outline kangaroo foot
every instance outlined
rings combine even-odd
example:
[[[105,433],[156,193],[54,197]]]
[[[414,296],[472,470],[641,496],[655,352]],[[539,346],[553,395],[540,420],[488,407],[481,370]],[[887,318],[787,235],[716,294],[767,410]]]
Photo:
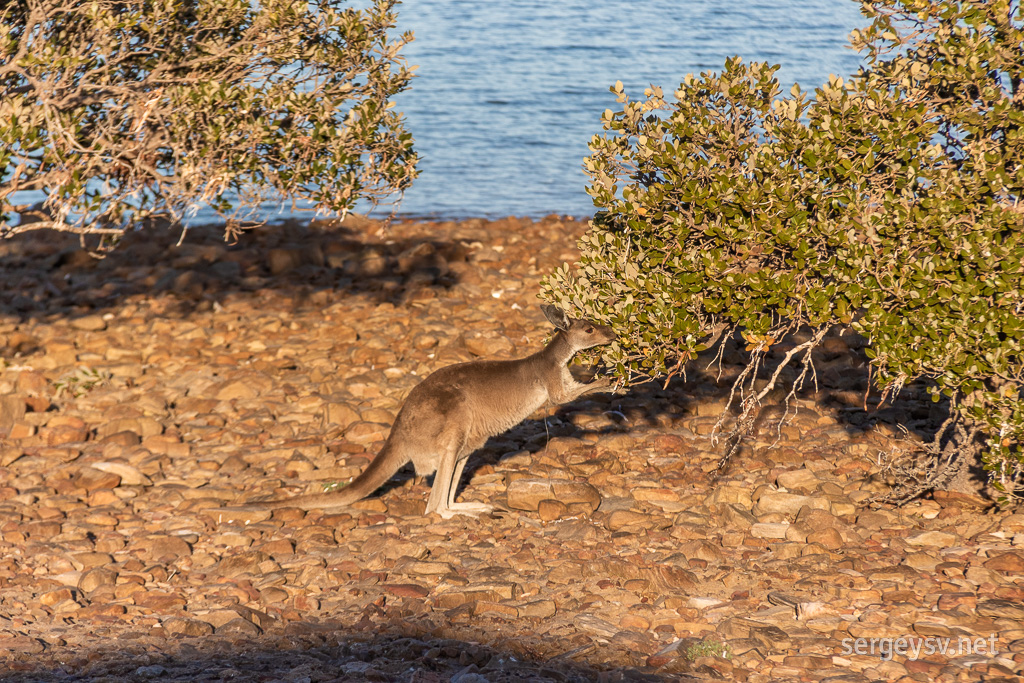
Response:
[[[481,503],[465,502],[463,503],[453,503],[446,509],[436,511],[445,519],[449,519],[460,514],[476,516],[482,514],[488,514],[494,509],[492,505]]]

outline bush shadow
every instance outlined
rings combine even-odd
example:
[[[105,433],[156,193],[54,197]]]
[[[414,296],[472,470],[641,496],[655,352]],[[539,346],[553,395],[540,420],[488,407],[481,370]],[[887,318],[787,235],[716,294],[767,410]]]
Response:
[[[131,631],[107,642],[97,639],[84,648],[53,645],[38,653],[8,656],[2,679],[7,683],[42,683],[73,680],[248,681],[326,681],[348,683],[368,681],[426,683],[455,681],[500,683],[527,680],[540,682],[589,683],[595,681],[652,683],[683,680],[679,676],[625,665],[599,670],[573,660],[572,656],[583,656],[599,647],[594,641],[566,653],[549,653],[535,642],[528,646],[518,641],[513,629],[506,629],[497,646],[485,646],[473,639],[436,636],[432,631],[458,631],[466,629],[393,619],[393,623],[375,623],[364,616],[363,620],[349,627],[333,623],[292,622],[259,635],[245,636],[228,632],[201,637],[168,636],[160,626],[153,630],[161,635]],[[669,669],[689,668],[691,663],[681,660]],[[623,650],[621,661],[628,661],[631,655]],[[605,662],[612,659],[607,651],[601,656]]]
[[[233,294],[272,290],[293,297],[296,306],[323,305],[335,296],[367,296],[376,301],[398,303],[450,288],[460,280],[452,264],[466,261],[469,250],[462,241],[432,238],[425,230],[394,229],[380,236],[381,222],[351,216],[345,221],[291,221],[245,230],[227,240],[222,226],[193,227],[185,233],[166,227],[143,229],[126,234],[112,250],[102,253],[83,247],[77,236],[51,231],[28,232],[0,242],[0,319],[27,320],[73,319],[119,309],[136,298],[151,297],[166,301],[161,315],[177,318],[208,309]]]
[[[740,412],[738,394],[730,399],[733,382],[750,360],[740,337],[727,340],[720,357],[712,350],[685,365],[685,372],[667,382],[661,379],[634,386],[623,394],[595,394],[558,408],[546,419],[529,419],[504,434],[493,438],[471,459],[462,485],[479,466],[495,463],[517,452],[543,453],[553,438],[586,439],[587,435],[630,434],[642,428],[693,434],[706,442],[707,450],[725,457],[735,440],[736,449],[721,470],[705,474],[712,479],[740,474],[745,462],[787,466],[800,465],[791,454],[775,448],[793,438],[779,440],[780,420],[806,433],[841,429],[845,443],[887,444],[890,449],[911,451],[932,441],[951,411],[948,400],[933,402],[925,380],[910,381],[898,395],[883,402],[881,394],[871,383],[865,339],[850,332],[826,336],[827,343],[813,352],[816,375],[808,379],[800,390],[787,397],[795,371],[783,371],[777,388],[764,399],[751,429],[730,438]],[[758,386],[764,386],[785,352],[772,352],[757,373]],[[985,471],[969,463],[971,483],[960,486],[978,495],[986,480]]]

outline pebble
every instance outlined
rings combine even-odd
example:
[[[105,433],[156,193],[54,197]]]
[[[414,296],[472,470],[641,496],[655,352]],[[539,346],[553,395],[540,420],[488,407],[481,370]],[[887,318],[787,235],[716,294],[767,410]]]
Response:
[[[903,509],[862,507],[881,487],[870,454],[889,449],[900,434],[878,410],[867,422],[843,338],[815,363],[831,386],[801,399],[800,421],[752,439],[714,479],[721,451],[709,438],[745,355],[729,350],[720,383],[699,373],[614,396],[595,394],[564,408],[545,407],[470,458],[458,500],[495,504],[494,514],[448,519],[423,515],[429,488],[406,468],[378,493],[350,508],[320,511],[246,509],[250,497],[276,497],[350,479],[363,469],[386,438],[406,394],[422,377],[449,362],[532,353],[551,332],[535,302],[541,276],[574,257],[585,224],[556,218],[393,224],[381,238],[378,223],[353,219],[342,226],[259,228],[226,245],[220,234],[191,229],[181,249],[152,235],[134,235],[102,261],[77,261],[70,241],[0,241],[6,285],[36,310],[0,312],[0,348],[18,363],[0,366],[0,669],[34,681],[98,678],[110,680],[315,680],[323,670],[351,680],[672,680],[680,676],[745,681],[977,680],[1016,677],[1024,667],[1023,515],[1002,512],[967,494],[940,491]],[[973,661],[842,656],[844,637],[986,637],[994,632],[1000,657]],[[82,366],[106,378],[73,397],[58,395],[56,384]],[[931,403],[908,388],[899,405],[926,415]],[[700,647],[713,639],[730,647],[728,660]]]

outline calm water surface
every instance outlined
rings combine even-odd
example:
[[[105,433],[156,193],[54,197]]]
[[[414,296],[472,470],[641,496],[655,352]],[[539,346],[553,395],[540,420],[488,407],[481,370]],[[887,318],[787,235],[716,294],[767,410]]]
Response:
[[[397,96],[397,108],[405,113],[421,158],[420,173],[397,213],[445,217],[565,214],[580,216],[593,214],[582,165],[590,138],[600,130],[600,113],[617,105],[607,88],[620,79],[633,99],[640,98],[648,84],[661,85],[667,98],[687,74],[721,69],[727,56],[782,65],[779,75],[784,93],[794,81],[808,90],[825,81],[830,73],[845,75],[857,69],[861,58],[845,45],[851,29],[867,24],[856,3],[848,0],[637,0],[629,3],[605,0],[507,0],[497,3],[474,0],[405,0],[398,10],[400,29],[414,31],[416,39],[405,51],[409,64],[420,65],[410,90]]]
[[[515,215],[537,217],[552,213],[589,217],[593,212],[582,167],[591,137],[600,131],[601,112],[618,106],[608,87],[619,79],[634,100],[651,84],[662,86],[668,99],[686,74],[721,69],[727,56],[779,64],[783,93],[796,81],[809,91],[833,74],[854,73],[861,59],[845,45],[849,30],[866,24],[853,0],[556,0],[505,0],[496,3],[477,0],[406,0],[399,7],[399,29],[414,31],[416,39],[405,51],[408,62],[419,67],[411,89],[397,96],[396,107],[405,114],[421,158],[420,175],[396,211],[400,215],[451,218]],[[289,212],[269,203],[264,210],[269,220],[288,216]],[[200,224],[218,220],[212,210],[201,211],[189,223]],[[42,193],[26,193],[16,203],[42,201]],[[385,215],[389,208],[378,208],[374,215]]]

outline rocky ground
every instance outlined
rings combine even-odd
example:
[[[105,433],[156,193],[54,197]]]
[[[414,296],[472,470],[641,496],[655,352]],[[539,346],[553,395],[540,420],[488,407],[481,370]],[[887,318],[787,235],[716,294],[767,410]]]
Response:
[[[354,220],[341,227],[288,226],[254,231],[227,245],[217,232],[195,231],[176,247],[177,235],[136,235],[101,261],[60,236],[38,235],[0,243],[0,679],[4,681],[126,680],[349,681],[566,681],[687,680],[916,681],[1019,680],[1024,660],[1024,515],[989,508],[977,497],[943,492],[900,509],[866,504],[882,489],[879,455],[899,447],[897,420],[924,434],[938,416],[922,394],[910,388],[893,409],[877,411],[853,337],[830,339],[817,358],[818,387],[799,396],[796,417],[781,429],[766,420],[717,479],[712,475],[723,450],[710,436],[744,356],[728,352],[719,376],[696,365],[684,379],[544,410],[473,456],[460,499],[496,503],[500,514],[480,518],[423,516],[428,487],[407,473],[342,515],[284,509],[271,514],[232,510],[248,498],[319,490],[355,476],[381,446],[405,393],[434,368],[479,357],[514,357],[538,349],[550,331],[537,307],[538,280],[548,269],[575,258],[574,240],[586,226],[551,216],[539,222],[517,220],[395,224],[381,237],[376,223]]]

